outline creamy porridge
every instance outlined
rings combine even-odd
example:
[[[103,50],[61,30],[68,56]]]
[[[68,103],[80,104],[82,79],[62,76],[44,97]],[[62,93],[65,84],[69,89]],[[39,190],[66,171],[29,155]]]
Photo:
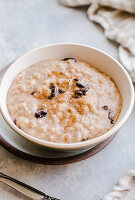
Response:
[[[7,101],[8,110],[13,121],[20,129],[32,136],[44,140],[62,143],[70,143],[83,141],[97,137],[107,132],[115,123],[119,115],[121,108],[122,100],[118,89],[109,76],[99,71],[87,63],[71,58],[66,58],[62,60],[45,60],[31,66],[19,73],[11,84],[8,94]]]

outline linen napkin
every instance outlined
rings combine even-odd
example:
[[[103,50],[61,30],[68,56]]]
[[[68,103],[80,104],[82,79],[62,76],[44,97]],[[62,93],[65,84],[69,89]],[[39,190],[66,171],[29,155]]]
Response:
[[[93,21],[100,24],[104,29],[104,33],[106,37],[119,43],[118,52],[119,60],[129,73],[133,82],[135,82],[135,0],[60,0],[61,3],[67,6],[74,7],[79,6],[90,5],[87,12],[88,12],[88,16],[89,20]]]
[[[112,191],[103,198],[102,200],[135,200],[135,168],[132,169],[124,175],[114,187]]]

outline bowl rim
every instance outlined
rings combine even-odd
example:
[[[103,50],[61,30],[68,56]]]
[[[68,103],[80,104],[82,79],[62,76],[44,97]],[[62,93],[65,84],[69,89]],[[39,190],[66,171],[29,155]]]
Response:
[[[20,57],[14,62],[13,62],[7,70],[2,78],[0,85],[0,91],[3,91],[2,90],[2,82],[5,80],[8,73],[9,69],[13,68],[15,63],[22,59],[26,56],[42,49],[50,47],[61,46],[76,46],[89,48],[95,51],[97,51],[103,55],[108,57],[120,67],[123,72],[126,76],[128,82],[129,82],[131,93],[131,98],[126,113],[122,118],[120,122],[114,126],[108,131],[104,134],[93,139],[87,140],[87,141],[72,143],[64,144],[66,143],[51,142],[39,139],[35,137],[29,135],[25,132],[20,129],[15,125],[11,119],[7,119],[2,106],[2,102],[0,99],[0,111],[4,119],[11,128],[21,136],[30,141],[48,148],[58,149],[65,150],[72,149],[85,148],[89,147],[89,146],[98,144],[102,142],[117,132],[123,125],[128,118],[133,108],[134,102],[134,89],[133,84],[129,75],[123,66],[115,59],[112,56],[105,52],[101,50],[91,46],[77,43],[52,43],[54,44],[45,45],[30,51]]]

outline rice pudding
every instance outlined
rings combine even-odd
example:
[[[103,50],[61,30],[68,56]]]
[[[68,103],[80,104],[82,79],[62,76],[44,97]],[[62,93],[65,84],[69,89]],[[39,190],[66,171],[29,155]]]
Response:
[[[7,99],[7,104],[9,113],[16,126],[28,134],[34,137],[51,142],[66,143],[71,143],[85,141],[97,137],[106,133],[115,123],[121,111],[122,101],[120,93],[117,87],[108,75],[101,72],[89,64],[75,59],[76,58],[65,58],[62,60],[58,60],[58,59],[42,61],[31,66],[20,72],[13,81],[9,89]]]

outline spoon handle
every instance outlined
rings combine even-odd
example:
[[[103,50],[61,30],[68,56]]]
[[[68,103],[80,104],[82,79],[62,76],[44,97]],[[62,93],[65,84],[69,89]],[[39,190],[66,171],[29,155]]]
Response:
[[[0,172],[0,182],[2,182],[6,184],[14,189],[32,199],[37,200],[61,200],[56,198],[52,197],[51,197],[36,189],[22,182],[19,182],[21,181],[15,179]]]

